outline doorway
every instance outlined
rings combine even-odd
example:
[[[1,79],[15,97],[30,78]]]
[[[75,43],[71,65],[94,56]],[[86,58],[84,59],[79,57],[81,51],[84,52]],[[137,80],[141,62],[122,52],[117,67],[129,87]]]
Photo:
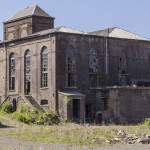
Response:
[[[25,87],[25,94],[28,95],[30,94],[31,90],[31,85],[30,81],[27,81]]]
[[[15,98],[14,97],[12,101],[13,107],[13,111],[16,111],[17,109],[17,102]]]
[[[85,107],[85,112],[86,122],[90,123],[92,120],[92,107],[91,106],[93,105],[89,104],[86,104]]]
[[[73,99],[72,102],[72,109],[73,111],[72,110],[73,121],[78,122],[80,121],[80,99]]]

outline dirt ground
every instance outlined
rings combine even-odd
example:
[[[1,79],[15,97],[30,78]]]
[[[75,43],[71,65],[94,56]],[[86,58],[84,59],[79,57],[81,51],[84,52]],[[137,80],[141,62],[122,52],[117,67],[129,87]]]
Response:
[[[140,145],[142,144],[136,145],[118,145],[107,147],[103,147],[99,148],[93,147],[90,148],[86,147],[81,147],[73,145],[69,145],[53,144],[40,144],[28,141],[23,141],[14,139],[7,137],[0,137],[0,150],[150,150],[150,145]]]
[[[83,147],[74,145],[56,144],[51,144],[37,143],[30,141],[20,140],[13,138],[11,138],[5,134],[5,136],[1,135],[0,138],[0,150],[150,150],[150,145],[144,145],[140,144],[136,145],[117,145],[105,147]],[[9,130],[14,130],[21,126],[20,125],[20,122],[19,124],[16,122],[11,120],[10,122],[9,118],[4,118],[0,117],[0,121],[1,121],[6,125],[10,126],[10,128],[5,128],[0,130],[0,132],[3,131],[3,132]]]

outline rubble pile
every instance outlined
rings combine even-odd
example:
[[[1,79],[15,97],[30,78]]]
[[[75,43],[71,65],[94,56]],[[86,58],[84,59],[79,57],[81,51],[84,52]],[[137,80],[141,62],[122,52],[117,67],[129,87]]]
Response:
[[[113,144],[120,144],[118,143],[127,144],[134,144],[138,143],[145,144],[150,144],[150,135],[147,135],[145,134],[141,136],[133,135],[135,134],[131,135],[124,132],[126,131],[122,130],[117,130],[116,133],[116,137],[110,140],[106,140],[106,143]]]

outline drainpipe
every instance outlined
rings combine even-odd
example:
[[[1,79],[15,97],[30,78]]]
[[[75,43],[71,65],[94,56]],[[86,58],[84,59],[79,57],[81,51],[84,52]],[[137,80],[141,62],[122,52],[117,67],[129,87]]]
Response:
[[[108,37],[106,34],[105,39],[105,73],[107,77],[108,74],[108,41],[109,31],[109,27],[108,29]]]
[[[6,55],[5,59],[6,63],[5,72],[6,73],[5,78],[5,100],[7,96],[7,70],[8,66],[7,57],[7,52],[6,43],[4,43],[4,50]]]

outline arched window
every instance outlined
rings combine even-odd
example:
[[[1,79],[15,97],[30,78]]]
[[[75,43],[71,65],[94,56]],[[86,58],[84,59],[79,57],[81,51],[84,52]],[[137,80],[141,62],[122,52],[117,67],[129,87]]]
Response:
[[[44,87],[48,87],[48,51],[47,47],[43,47],[41,53],[41,87],[43,88]]]
[[[99,81],[98,68],[98,60],[97,53],[95,49],[91,49],[90,51],[89,60],[89,81],[90,87],[97,87],[99,85]]]
[[[9,90],[11,91],[15,90],[15,82],[16,68],[16,62],[14,53],[11,53],[9,59]]]
[[[24,71],[25,79],[24,77],[25,81],[24,80],[25,87],[25,94],[29,95],[28,94],[30,93],[31,89],[31,74],[32,76],[31,71],[31,54],[30,50],[26,50],[24,57],[24,64],[25,68],[24,66]]]
[[[76,63],[74,58],[70,56],[67,56],[66,62],[67,74],[67,86],[70,87],[75,87],[76,85]]]

